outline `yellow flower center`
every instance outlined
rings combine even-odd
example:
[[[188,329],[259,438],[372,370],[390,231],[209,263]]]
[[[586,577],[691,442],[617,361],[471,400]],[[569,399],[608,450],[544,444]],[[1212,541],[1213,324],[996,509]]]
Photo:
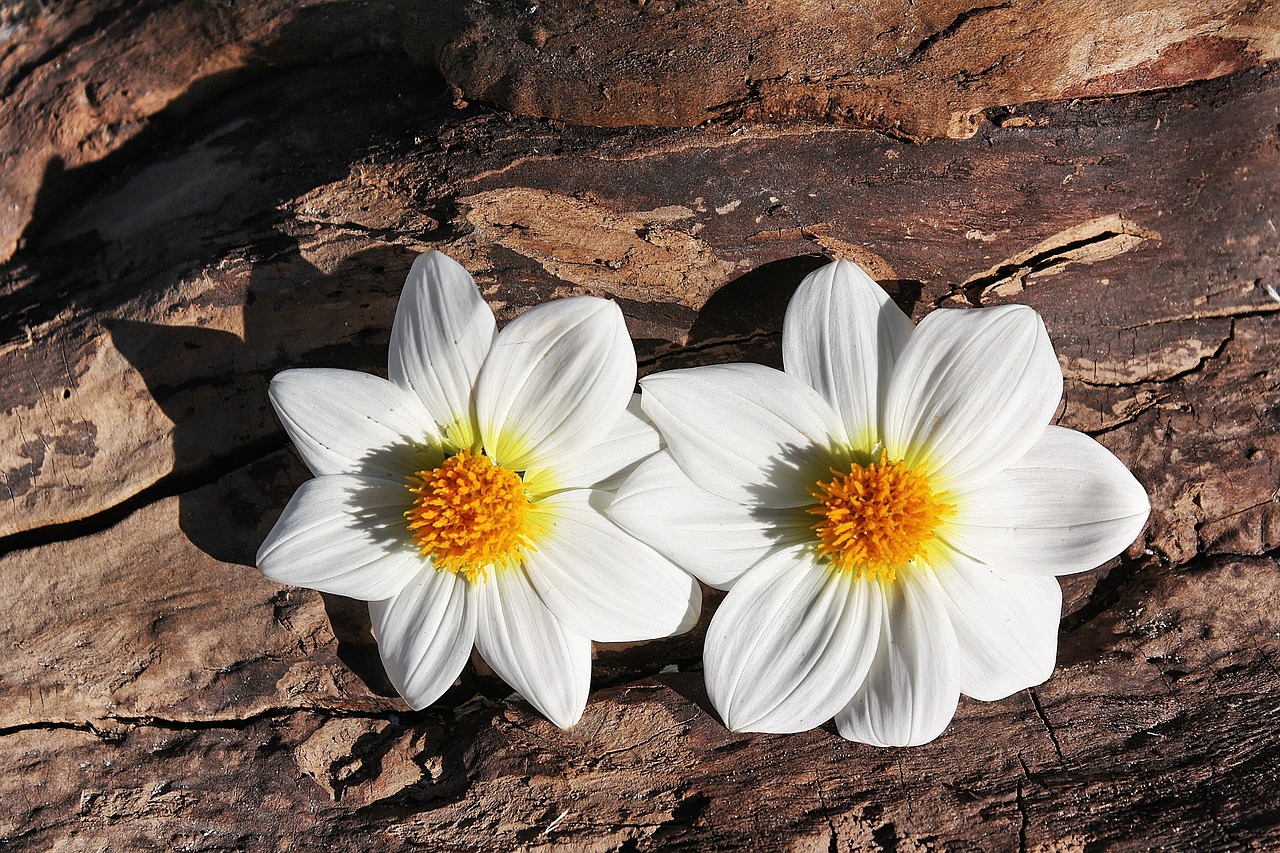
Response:
[[[517,560],[521,549],[533,547],[529,537],[534,530],[527,517],[531,507],[521,477],[515,472],[494,464],[486,455],[463,450],[444,461],[439,468],[410,475],[408,488],[415,496],[413,507],[404,513],[415,543],[423,555],[431,557],[437,569],[461,574],[471,582],[486,580],[489,566],[508,565]]]
[[[833,480],[819,483],[811,492],[820,502],[806,511],[822,519],[812,527],[819,536],[818,549],[838,571],[856,573],[865,578],[893,582],[897,568],[925,554],[927,543],[934,538],[936,529],[942,520],[954,512],[954,505],[942,502],[926,477],[912,470],[902,461],[886,461],[883,452],[879,461],[866,465],[851,463],[849,472],[843,474],[832,468]]]

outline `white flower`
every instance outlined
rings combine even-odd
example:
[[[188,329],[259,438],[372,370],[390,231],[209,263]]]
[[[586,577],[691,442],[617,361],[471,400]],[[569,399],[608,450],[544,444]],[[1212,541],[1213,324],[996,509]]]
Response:
[[[788,308],[783,329],[784,372],[752,364],[719,365],[657,374],[642,380],[643,408],[662,432],[669,448],[646,461],[620,487],[610,515],[710,585],[730,590],[711,622],[704,651],[706,689],[731,729],[787,733],[811,728],[834,716],[840,733],[851,740],[878,745],[914,745],[936,738],[952,719],[960,693],[982,700],[998,699],[1046,680],[1054,667],[1061,594],[1055,575],[1091,569],[1118,553],[1140,533],[1150,508],[1143,488],[1111,453],[1083,433],[1048,425],[1061,397],[1062,376],[1046,332],[1036,312],[1023,306],[932,312],[917,328],[855,264],[837,261],[806,277]]]
[[[581,717],[589,689],[592,641],[633,641],[686,631],[697,618],[701,596],[696,580],[612,523],[602,512],[621,478],[661,444],[632,397],[637,363],[617,304],[592,297],[566,298],[532,308],[495,334],[495,319],[466,270],[442,254],[432,251],[415,259],[399,303],[391,337],[388,380],[345,370],[307,369],[285,371],[273,380],[269,394],[282,423],[315,477],[301,485],[257,554],[259,570],[273,580],[367,601],[384,666],[398,691],[416,709],[432,703],[454,682],[475,646],[494,671],[556,724],[568,728]]]

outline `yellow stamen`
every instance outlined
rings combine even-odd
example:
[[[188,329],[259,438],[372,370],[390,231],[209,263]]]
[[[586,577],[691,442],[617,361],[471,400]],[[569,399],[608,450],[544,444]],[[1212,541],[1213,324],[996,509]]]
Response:
[[[410,475],[408,489],[416,496],[413,507],[404,514],[415,543],[423,555],[431,557],[436,568],[462,575],[471,582],[485,581],[489,566],[509,565],[517,560],[521,549],[532,547],[530,537],[535,531],[527,517],[531,507],[519,474],[496,465],[484,454],[463,450],[444,461],[439,468]]]
[[[852,462],[846,475],[832,468],[833,480],[819,483],[811,492],[820,502],[806,511],[823,519],[812,527],[819,536],[818,549],[838,571],[855,573],[865,578],[893,582],[897,568],[925,554],[927,543],[934,538],[940,521],[954,512],[954,504],[943,503],[925,476],[914,471],[903,461],[886,461],[883,451],[879,461],[865,466]]]

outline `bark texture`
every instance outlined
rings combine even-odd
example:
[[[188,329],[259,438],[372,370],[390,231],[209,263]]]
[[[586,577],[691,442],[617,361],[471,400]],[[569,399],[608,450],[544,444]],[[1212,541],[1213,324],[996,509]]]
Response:
[[[1274,4],[887,3],[860,14],[833,14],[827,4],[629,3],[102,2],[0,4],[0,586],[0,696],[0,841],[16,850],[569,849],[598,850],[1243,849],[1279,846],[1280,634],[1280,233],[1280,43]],[[1152,495],[1152,522],[1129,552],[1096,572],[1067,579],[1058,668],[1049,683],[997,703],[963,701],[948,732],[927,747],[885,751],[843,742],[829,727],[787,737],[726,732],[702,692],[699,648],[715,598],[691,635],[597,651],[592,697],[579,727],[556,730],[478,664],[432,709],[409,713],[381,672],[363,604],[268,583],[252,568],[254,551],[305,474],[269,409],[265,383],[286,366],[335,366],[382,373],[395,300],[414,255],[442,248],[474,273],[502,322],[553,296],[588,293],[614,298],[625,311],[644,372],[734,359],[778,364],[782,308],[804,274],[832,255],[857,258],[919,319],[934,308],[1024,302],[1044,315],[1067,381],[1058,423],[1093,434],[1132,468]]]

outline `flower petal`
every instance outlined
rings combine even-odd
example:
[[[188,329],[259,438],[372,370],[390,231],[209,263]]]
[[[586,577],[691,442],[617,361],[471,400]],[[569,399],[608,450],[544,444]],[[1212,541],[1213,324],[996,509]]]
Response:
[[[486,581],[468,585],[468,605],[476,609],[478,618],[476,644],[482,657],[504,681],[559,727],[568,729],[581,718],[589,691],[591,664],[591,642],[562,625],[540,599],[522,567],[492,571]]]
[[[532,584],[546,605],[569,630],[600,642],[620,642],[659,638],[688,631],[699,618],[702,591],[695,580],[666,558],[613,523],[601,511],[613,495],[603,491],[582,489],[562,492],[539,503],[533,523],[543,528],[534,548],[525,556],[525,566]]]
[[[363,600],[385,599],[395,595],[416,575],[424,561],[412,544],[403,513],[410,505],[412,496],[401,482],[352,475],[331,475],[308,480],[299,487],[257,553],[257,565],[264,575],[275,581]]]
[[[438,465],[437,433],[430,416],[415,397],[385,379],[367,374],[337,369],[292,369],[278,374],[270,384],[269,397],[283,426],[313,474],[320,476],[335,474],[361,474],[399,481],[432,457]]]
[[[1033,448],[996,477],[955,493],[958,514],[943,529],[943,538],[955,548],[980,561],[1003,570],[1029,574],[1066,574],[1096,567],[1125,549],[1142,531],[1150,509],[1144,488],[1112,453],[1090,437],[1070,429],[1050,425]]]
[[[617,523],[705,583],[726,590],[763,557],[779,547],[812,539],[812,517],[800,510],[750,507],[716,496],[691,482],[668,453],[663,450],[645,461],[624,481],[606,512]]]
[[[941,474],[947,484],[966,478],[998,472],[1025,453],[1039,438],[1061,400],[1063,378],[1042,320],[1032,309],[1018,305],[983,309],[934,311],[916,329],[896,365],[885,408],[883,435],[889,458],[903,459],[926,475]]]
[[[1058,582],[1053,577],[1028,577],[999,572],[952,551],[931,567],[944,595],[944,602],[957,638],[959,687],[961,693],[983,701],[998,700],[1048,680],[1055,665],[1062,596]]]
[[[457,575],[425,565],[398,595],[388,600],[371,601],[369,605],[371,622],[385,670],[399,693],[415,711],[428,706],[452,686],[468,660],[476,635],[476,608],[467,606],[466,581]]]
[[[396,385],[415,392],[440,427],[458,447],[470,447],[475,437],[471,400],[476,378],[494,340],[495,320],[492,312],[481,296],[472,276],[460,265],[437,250],[419,255],[412,265],[395,314],[388,356],[389,376]]]
[[[910,319],[856,263],[838,260],[807,275],[790,301],[783,326],[783,353],[786,372],[814,387],[840,416],[853,446],[869,452],[880,438],[878,411],[885,396],[898,354],[902,351],[914,327]]]
[[[594,297],[572,297],[538,305],[512,321],[497,337],[477,381],[476,410],[484,447],[497,463],[512,470],[549,467],[587,452],[610,432],[631,399],[636,377],[635,353],[620,310],[615,303]]]
[[[848,445],[838,416],[816,391],[793,376],[756,364],[725,364],[670,371],[643,378],[642,407],[658,427],[674,459],[694,483],[723,498],[752,506],[795,507],[814,503],[809,490],[839,462],[831,449]]]
[[[525,489],[534,497],[565,488],[593,488],[613,490],[646,458],[658,451],[661,446],[661,436],[641,409],[640,394],[633,394],[627,408],[607,435],[584,453],[562,460],[553,468],[541,468],[525,473]]]
[[[950,624],[941,589],[928,570],[907,570],[898,573],[897,579],[886,588],[877,654],[864,683],[847,707],[834,718],[839,731],[846,739],[878,746],[906,746],[923,744],[939,736],[954,716],[960,691],[955,632]]]
[[[882,597],[880,586],[815,563],[805,547],[792,547],[765,558],[737,582],[712,619],[704,649],[706,688],[727,727],[735,731],[796,732],[820,725],[848,703],[865,676],[876,652]]]

